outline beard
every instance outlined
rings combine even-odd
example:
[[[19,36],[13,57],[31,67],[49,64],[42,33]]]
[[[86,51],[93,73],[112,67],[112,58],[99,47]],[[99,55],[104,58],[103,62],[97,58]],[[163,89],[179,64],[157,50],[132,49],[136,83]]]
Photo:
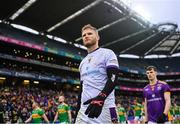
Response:
[[[97,39],[93,39],[93,40],[86,42],[84,44],[85,47],[89,48],[95,45],[97,41],[95,40]]]

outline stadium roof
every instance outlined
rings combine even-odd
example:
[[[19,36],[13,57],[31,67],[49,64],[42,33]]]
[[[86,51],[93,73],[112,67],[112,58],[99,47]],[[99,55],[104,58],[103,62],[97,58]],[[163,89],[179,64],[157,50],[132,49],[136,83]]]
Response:
[[[119,0],[19,0],[15,1],[9,0],[2,0],[0,6],[1,8],[0,19],[3,22],[13,24],[17,24],[25,26],[35,30],[41,33],[59,37],[66,40],[70,43],[78,44],[82,44],[81,33],[81,29],[83,25],[87,24],[91,24],[98,28],[101,38],[100,42],[100,46],[112,49],[116,54],[121,56],[124,55],[129,54],[142,57],[152,55],[166,55],[170,56],[180,53],[180,32],[177,31],[177,25],[172,23],[164,23],[153,25],[149,22],[145,20],[139,15]]]

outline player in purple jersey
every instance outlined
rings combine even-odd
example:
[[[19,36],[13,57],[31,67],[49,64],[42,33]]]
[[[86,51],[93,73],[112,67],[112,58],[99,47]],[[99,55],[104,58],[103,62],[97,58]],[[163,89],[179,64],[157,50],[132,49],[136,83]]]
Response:
[[[171,103],[170,94],[170,90],[169,85],[165,82],[161,81],[157,79],[157,71],[156,67],[152,66],[148,66],[146,69],[146,74],[148,78],[149,82],[149,84],[143,89],[143,93],[145,100],[145,121],[149,123],[147,124],[152,124],[163,123],[168,122],[168,120],[167,116],[170,109]]]

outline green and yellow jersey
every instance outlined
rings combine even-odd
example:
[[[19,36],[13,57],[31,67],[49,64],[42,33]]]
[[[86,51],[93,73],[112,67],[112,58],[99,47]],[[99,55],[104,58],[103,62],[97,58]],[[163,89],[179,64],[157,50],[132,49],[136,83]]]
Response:
[[[69,111],[70,110],[70,106],[66,105],[68,104],[63,103],[64,104],[60,104],[58,107],[58,118],[60,123],[63,122],[69,122],[68,110]]]
[[[126,112],[124,108],[125,107],[119,107],[118,109],[119,121],[121,122],[126,121],[126,117],[125,116]]]
[[[133,108],[135,112],[135,116],[141,116],[143,108],[143,106],[139,103],[138,103],[134,105]]]
[[[33,123],[42,123],[42,115],[45,113],[44,110],[40,109],[42,108],[36,108],[38,109],[34,109],[32,112],[32,117]]]

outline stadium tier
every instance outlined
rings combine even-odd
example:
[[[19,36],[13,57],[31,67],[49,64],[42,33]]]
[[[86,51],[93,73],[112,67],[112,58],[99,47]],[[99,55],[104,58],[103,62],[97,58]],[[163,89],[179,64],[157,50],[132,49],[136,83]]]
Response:
[[[35,35],[24,32],[1,23],[0,57],[1,57],[1,75],[4,76],[18,77],[32,79],[49,81],[54,82],[67,82],[77,84],[79,84],[79,73],[78,69],[81,59],[87,54],[85,51],[75,47],[66,47],[67,44],[59,43],[51,40],[44,36],[40,35]],[[142,91],[142,89],[133,89],[136,88],[143,88],[147,83],[147,79],[145,74],[144,67],[149,65],[153,65],[158,67],[159,78],[168,82],[175,88],[180,88],[179,83],[179,72],[180,68],[179,64],[180,58],[178,57],[169,57],[171,58],[147,59],[137,59],[119,58],[120,71],[119,74],[119,79],[121,90],[128,91]],[[44,44],[45,41],[48,44]]]
[[[122,0],[55,0],[50,1],[30,0],[13,1],[7,0],[3,0],[0,5],[2,9],[0,16],[0,123],[60,123],[65,124],[78,122],[80,123],[106,123],[110,122],[123,124],[127,123],[139,124],[147,121],[155,123],[162,121],[166,121],[180,123],[180,59],[180,32],[176,23],[168,22],[153,24],[141,16],[129,6],[122,2]],[[155,112],[159,114],[153,121],[145,119],[146,112],[145,109],[156,111],[151,115],[156,116]],[[160,107],[153,106],[158,104]],[[158,56],[153,59],[152,56]],[[164,107],[168,109],[163,111]],[[148,107],[151,103],[152,107]],[[124,0],[131,3],[129,0]]]

